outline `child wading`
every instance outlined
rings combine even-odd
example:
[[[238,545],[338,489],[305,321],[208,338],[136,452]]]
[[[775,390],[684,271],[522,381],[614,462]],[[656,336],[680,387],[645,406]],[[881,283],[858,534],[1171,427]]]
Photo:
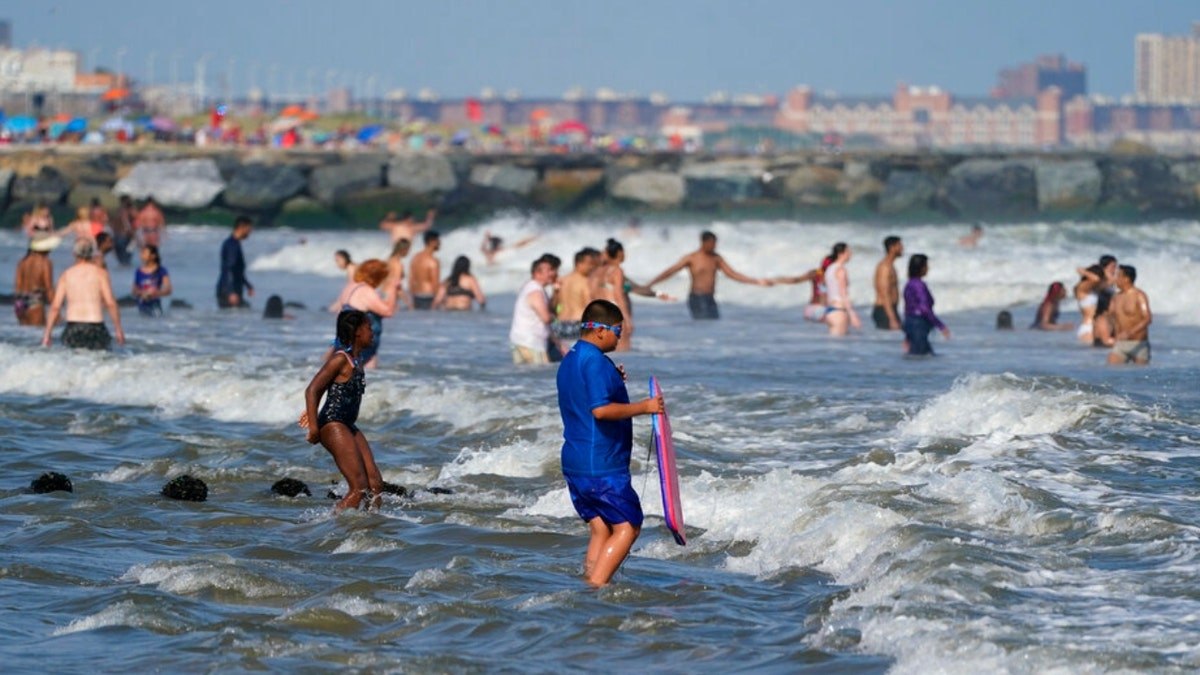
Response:
[[[300,416],[299,426],[307,429],[307,441],[312,444],[319,442],[330,452],[349,486],[348,494],[337,503],[335,510],[360,507],[368,495],[367,508],[380,506],[383,483],[368,441],[356,425],[361,400],[365,387],[365,378],[360,356],[363,349],[372,342],[373,336],[371,325],[366,313],[356,310],[346,310],[339,313],[337,321],[338,343],[350,347],[334,351],[308,386],[305,393],[306,411]],[[323,395],[326,401],[319,414],[316,409]]]
[[[624,317],[617,305],[605,300],[594,300],[585,308],[582,318],[580,338],[562,360],[557,373],[558,404],[564,427],[564,442],[561,455],[562,469],[575,510],[590,527],[590,539],[585,558],[584,576],[593,587],[606,585],[627,555],[640,532],[644,517],[639,498],[632,486],[629,466],[632,452],[632,416],[664,412],[662,396],[630,403],[624,380],[624,372],[605,355],[618,347]]]

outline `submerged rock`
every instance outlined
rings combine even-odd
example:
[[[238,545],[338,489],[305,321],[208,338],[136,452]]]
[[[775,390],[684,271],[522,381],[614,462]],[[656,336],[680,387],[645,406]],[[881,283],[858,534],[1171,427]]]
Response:
[[[66,475],[56,472],[45,472],[31,482],[30,489],[36,494],[44,494],[57,491],[73,492],[73,486],[71,481]]]
[[[187,501],[200,502],[206,501],[208,492],[207,484],[202,480],[185,474],[168,481],[161,490],[162,495],[172,499]]]
[[[311,496],[311,492],[306,484],[298,479],[288,478],[284,478],[275,482],[271,487],[271,492],[281,496],[292,497],[296,497],[302,494],[306,496]]]

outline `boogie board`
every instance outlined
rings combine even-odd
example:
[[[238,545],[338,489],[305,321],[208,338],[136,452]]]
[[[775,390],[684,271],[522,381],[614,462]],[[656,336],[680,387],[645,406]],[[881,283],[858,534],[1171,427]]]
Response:
[[[679,485],[670,423],[664,407],[663,414],[652,414],[652,443],[656,451],[664,513],[666,524],[677,543],[682,546],[686,545],[683,517],[680,498]],[[663,395],[655,377],[651,377],[649,381],[650,396],[655,397]]]

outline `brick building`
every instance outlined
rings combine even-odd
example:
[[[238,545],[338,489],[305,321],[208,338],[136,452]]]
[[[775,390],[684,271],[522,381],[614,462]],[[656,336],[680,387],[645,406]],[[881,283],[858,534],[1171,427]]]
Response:
[[[975,147],[1025,147],[1038,148],[1059,145],[1062,141],[1061,92],[1053,86],[1032,97],[1007,99],[956,97],[936,87],[914,87],[901,83],[891,97],[846,97],[817,95],[807,87],[800,87],[788,93],[775,118],[775,126],[797,133],[856,135],[876,137],[881,145],[900,147],[970,148]]]

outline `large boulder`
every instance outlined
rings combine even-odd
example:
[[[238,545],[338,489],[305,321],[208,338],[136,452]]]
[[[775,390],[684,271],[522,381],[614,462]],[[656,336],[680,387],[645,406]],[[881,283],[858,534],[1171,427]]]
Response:
[[[253,163],[240,166],[234,172],[224,194],[224,203],[233,208],[254,211],[276,211],[288,200],[300,194],[307,185],[307,180],[300,168],[292,165],[270,165],[258,163]]]
[[[396,155],[392,157],[387,169],[387,182],[388,186],[423,195],[434,193],[447,193],[453,191],[458,185],[458,179],[451,161],[445,155],[418,153]]]
[[[1012,217],[1033,215],[1037,209],[1037,184],[1033,168],[1028,161],[1015,160],[969,159],[958,164],[949,171],[943,184],[943,200],[947,211],[953,215],[993,217]]]
[[[601,167],[593,168],[550,168],[544,170],[541,181],[533,190],[533,199],[543,208],[567,210],[579,207],[591,199],[603,197],[605,170]]]
[[[112,191],[118,195],[128,195],[137,200],[151,197],[164,208],[183,210],[203,209],[211,206],[226,187],[215,162],[210,159],[185,159],[177,160],[138,163],[129,174],[117,182]]]
[[[11,190],[11,196],[14,201],[31,202],[38,202],[50,205],[61,204],[72,187],[69,180],[57,170],[49,166],[42,166],[36,175],[19,176],[13,182]]]
[[[782,196],[795,204],[809,206],[822,206],[845,203],[845,196],[837,189],[843,177],[839,169],[829,166],[807,165],[793,169],[782,181]]]
[[[1194,208],[1197,204],[1197,196],[1194,186],[1185,184],[1180,178],[1181,173],[1173,172],[1173,164],[1167,158],[1150,156],[1146,157],[1116,157],[1101,164],[1104,175],[1104,192],[1103,201],[1106,206],[1131,206],[1142,212],[1181,212]]]
[[[893,170],[888,175],[879,197],[878,210],[881,215],[893,215],[930,210],[938,189],[936,180],[931,176],[919,170]]]
[[[852,205],[861,202],[873,203],[877,202],[884,188],[884,183],[875,175],[872,164],[866,161],[848,161],[845,165],[840,179],[836,187],[837,191],[844,195],[845,202]]]
[[[473,167],[470,173],[470,182],[476,185],[505,192],[510,192],[526,198],[530,195],[537,181],[537,170],[503,164],[486,164]]]
[[[308,185],[308,193],[325,205],[333,205],[340,199],[352,193],[382,187],[384,183],[385,166],[381,159],[370,157],[360,157],[350,159],[341,163],[314,168],[309,178]]]
[[[609,194],[616,199],[630,201],[657,208],[673,208],[681,205],[687,192],[683,176],[673,172],[654,170],[644,170],[629,173],[613,178],[609,188]]]
[[[1088,160],[1057,161],[1038,161],[1034,166],[1036,181],[1038,210],[1043,212],[1050,211],[1090,209],[1097,205],[1102,195],[1103,177],[1095,162]]]
[[[749,201],[759,199],[763,196],[764,179],[767,170],[765,162],[758,159],[747,160],[690,162],[684,165],[681,170],[687,190],[686,202],[688,206],[702,208]]]
[[[1198,202],[1200,202],[1200,160],[1193,159],[1175,161],[1171,163],[1170,171],[1173,178],[1179,182],[1182,190],[1189,191],[1193,194]],[[0,179],[0,184],[2,184],[2,179]]]

